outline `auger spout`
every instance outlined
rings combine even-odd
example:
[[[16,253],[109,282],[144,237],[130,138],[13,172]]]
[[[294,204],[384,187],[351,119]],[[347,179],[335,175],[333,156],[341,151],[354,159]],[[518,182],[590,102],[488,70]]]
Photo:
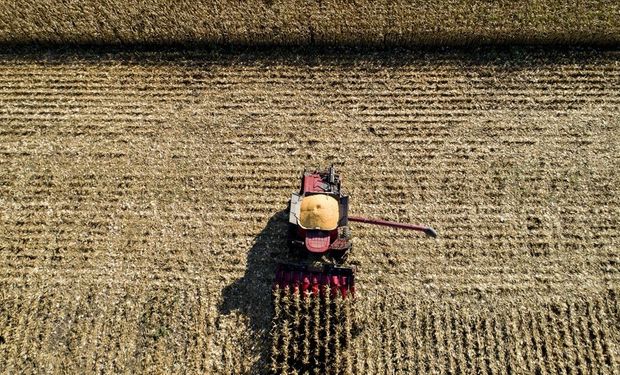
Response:
[[[350,221],[363,223],[377,225],[385,226],[395,228],[413,230],[420,231],[431,237],[436,237],[437,235],[436,231],[431,227],[421,225],[401,223],[379,219],[374,219],[355,216],[349,216],[348,219]]]

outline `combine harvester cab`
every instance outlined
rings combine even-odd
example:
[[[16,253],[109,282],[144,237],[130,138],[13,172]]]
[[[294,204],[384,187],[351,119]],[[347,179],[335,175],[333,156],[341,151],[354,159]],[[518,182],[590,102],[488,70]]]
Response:
[[[320,295],[346,298],[355,294],[355,266],[346,265],[345,261],[352,248],[351,233],[348,223],[350,221],[421,231],[432,237],[437,235],[431,227],[350,216],[348,215],[349,197],[342,194],[340,177],[332,166],[325,171],[304,171],[301,181],[300,193],[293,193],[289,205],[289,250],[296,263],[286,263],[277,265],[274,289],[292,293],[299,293],[303,296],[309,295],[316,296]]]

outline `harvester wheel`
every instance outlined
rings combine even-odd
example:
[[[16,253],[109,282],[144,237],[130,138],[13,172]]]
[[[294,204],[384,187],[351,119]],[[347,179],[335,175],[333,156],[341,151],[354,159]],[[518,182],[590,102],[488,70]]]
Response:
[[[305,258],[306,253],[302,250],[302,248],[303,244],[301,244],[297,241],[290,241],[289,244],[289,254],[294,257],[297,258]]]
[[[301,253],[299,244],[295,237],[296,235],[296,226],[294,225],[289,223],[288,230],[288,241],[289,253],[294,256],[299,256]]]
[[[296,230],[296,226],[294,224],[290,223],[288,223],[288,232],[287,230],[288,239],[291,240],[295,239]]]
[[[332,251],[330,255],[334,260],[337,264],[341,264],[345,262],[350,252],[351,248],[352,247],[348,248],[348,249],[340,251]]]

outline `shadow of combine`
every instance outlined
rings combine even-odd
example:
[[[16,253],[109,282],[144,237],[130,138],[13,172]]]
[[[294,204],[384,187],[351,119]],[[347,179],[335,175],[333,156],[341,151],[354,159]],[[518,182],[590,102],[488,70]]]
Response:
[[[258,354],[259,358],[250,370],[250,374],[289,373],[292,369],[298,372],[347,373],[346,368],[350,366],[351,358],[346,355],[352,339],[359,331],[354,323],[352,299],[343,300],[339,298],[334,299],[328,295],[318,298],[288,297],[289,293],[281,290],[274,294],[273,285],[277,263],[291,261],[288,252],[287,236],[288,226],[288,210],[282,210],[272,216],[248,253],[246,270],[243,277],[223,289],[223,300],[219,308],[220,314],[227,315],[236,311],[248,318],[250,327],[254,334],[252,345],[253,355]]]
[[[242,278],[225,287],[222,294],[223,300],[219,308],[220,314],[227,315],[236,310],[247,317],[251,328],[255,335],[256,350],[260,351],[259,359],[251,370],[251,374],[260,374],[269,373],[269,353],[270,331],[273,314],[272,287],[277,263],[287,256],[287,233],[288,225],[287,210],[282,210],[272,216],[265,227],[256,238],[254,244],[248,254],[245,274]]]

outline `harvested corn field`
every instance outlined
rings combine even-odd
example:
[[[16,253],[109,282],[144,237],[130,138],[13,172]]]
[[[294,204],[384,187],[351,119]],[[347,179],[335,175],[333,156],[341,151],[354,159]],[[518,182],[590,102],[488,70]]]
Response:
[[[620,64],[614,51],[509,49],[471,52],[282,52],[109,52],[3,53],[0,60],[0,368],[7,372],[153,372],[260,373],[322,370],[335,373],[617,373],[619,353],[620,121]],[[275,264],[286,252],[286,203],[303,167],[324,167],[331,162],[337,166],[351,200],[351,214],[430,224],[440,233],[435,240],[409,232],[352,224],[354,249],[349,261],[359,266],[354,304],[329,306],[325,314],[297,320],[296,315],[314,308],[271,302]],[[313,329],[313,335],[296,333],[298,327]],[[320,363],[316,359],[333,358],[334,363]]]

